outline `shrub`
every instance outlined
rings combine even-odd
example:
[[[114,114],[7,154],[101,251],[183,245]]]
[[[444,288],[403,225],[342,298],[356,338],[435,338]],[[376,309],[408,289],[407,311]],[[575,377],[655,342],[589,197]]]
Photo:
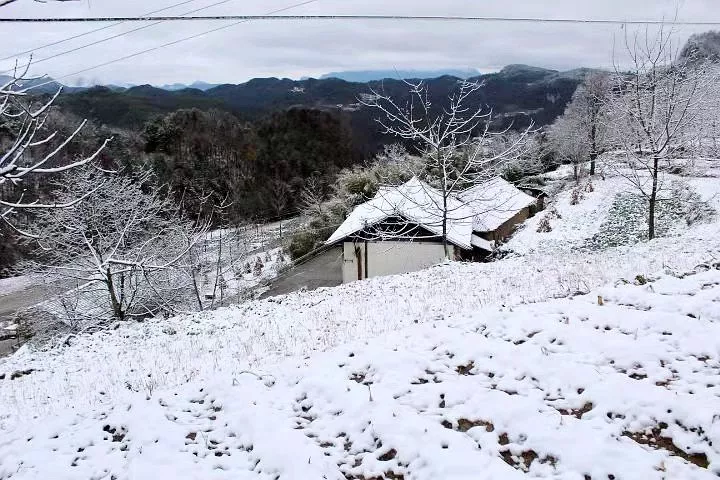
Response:
[[[317,231],[311,231],[305,230],[297,233],[293,236],[287,250],[292,260],[295,260],[309,253],[313,250],[320,239]]]
[[[253,267],[253,274],[257,277],[259,277],[262,273],[262,272],[264,265],[260,257],[258,256]]]
[[[624,193],[616,196],[605,220],[600,227],[598,231],[588,243],[588,248],[595,250],[603,248],[634,244],[647,238],[647,216],[648,204],[645,198],[629,193]],[[660,237],[677,235],[680,230],[696,223],[708,221],[714,217],[716,213],[710,204],[706,201],[687,183],[679,181],[673,181],[668,190],[661,191],[656,207],[656,236]]]
[[[584,195],[582,189],[578,187],[575,187],[571,192],[570,204],[573,205],[577,205],[584,199]]]
[[[539,233],[546,233],[552,231],[552,229],[549,218],[550,215],[547,215],[542,218],[538,224],[537,231]]]

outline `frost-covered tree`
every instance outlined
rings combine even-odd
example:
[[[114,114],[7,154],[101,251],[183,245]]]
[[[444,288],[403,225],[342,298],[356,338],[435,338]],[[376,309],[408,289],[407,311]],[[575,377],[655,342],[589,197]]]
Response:
[[[203,230],[196,228],[176,214],[177,208],[151,183],[148,175],[132,178],[127,176],[109,175],[86,169],[61,176],[55,196],[59,202],[70,206],[57,210],[41,210],[33,231],[39,239],[38,260],[32,264],[34,268],[54,281],[78,286],[63,295],[78,298],[93,319],[101,320],[111,318],[122,320],[156,314],[161,311],[172,312],[192,301],[192,272],[187,271],[187,256],[197,242],[203,238]]]
[[[694,136],[695,142],[688,142],[685,149],[685,155],[692,164],[697,159],[716,161],[720,160],[720,117],[718,113],[720,109],[720,60],[708,59],[699,73],[705,77],[703,83],[707,86],[703,101],[698,104],[697,111],[692,120],[692,124],[686,127],[695,132]]]
[[[298,205],[303,215],[310,216],[322,216],[324,213],[324,208],[325,198],[324,191],[325,189],[322,181],[318,175],[313,175],[306,179],[300,194]]]
[[[93,189],[80,192],[78,197],[48,203],[32,197],[32,192],[28,192],[28,186],[44,178],[81,167],[94,161],[111,139],[105,140],[91,155],[67,161],[63,160],[61,153],[79,134],[87,122],[81,121],[70,135],[63,138],[55,131],[47,131],[45,124],[50,109],[62,90],[60,89],[48,100],[38,104],[32,95],[31,87],[23,87],[27,80],[23,75],[16,75],[0,85],[0,221],[8,225],[17,232],[29,235],[28,231],[20,229],[12,219],[21,210],[58,209],[72,207]]]
[[[583,174],[583,166],[587,160],[590,152],[588,143],[585,137],[586,130],[582,126],[578,119],[576,112],[568,107],[565,113],[556,119],[547,132],[550,146],[556,158],[559,162],[572,164],[573,170],[573,178],[577,183]]]
[[[279,236],[282,241],[283,236],[283,228],[282,221],[288,207],[292,199],[292,190],[289,184],[279,179],[274,179],[270,184],[268,189],[269,201],[272,207],[277,220],[279,221]]]
[[[618,173],[626,177],[648,204],[648,239],[654,238],[656,233],[655,224],[657,203],[664,186],[664,174],[670,169],[678,166],[677,161],[690,146],[697,143],[697,137],[701,133],[697,127],[697,120],[707,99],[708,88],[713,82],[712,76],[708,74],[706,64],[693,62],[691,58],[677,56],[672,33],[662,26],[655,34],[649,31],[626,34],[624,46],[631,64],[628,70],[617,67],[613,76],[615,93],[608,102],[607,126],[614,130],[613,137],[625,154],[614,165]]]
[[[514,140],[498,150],[490,148],[493,138],[506,133],[492,130],[493,118],[492,110],[485,109],[483,102],[477,102],[477,93],[483,85],[462,81],[444,104],[435,105],[429,95],[427,85],[422,82],[414,83],[406,81],[410,94],[405,101],[397,100],[381,92],[375,91],[363,98],[362,102],[367,106],[377,109],[381,115],[377,120],[385,134],[389,134],[416,145],[423,160],[423,179],[441,194],[431,196],[439,214],[438,222],[442,225],[442,241],[447,259],[451,257],[448,241],[448,219],[458,213],[459,202],[450,200],[461,191],[484,182],[497,175],[502,163],[521,155],[526,140],[532,131],[532,124],[521,132]]]
[[[583,164],[589,161],[590,165],[589,174],[595,175],[597,158],[604,152],[608,145],[607,132],[607,123],[605,119],[607,104],[611,92],[612,84],[609,74],[602,72],[591,72],[577,88],[564,112],[549,129],[549,139],[553,150],[562,160],[573,164],[575,181],[577,181]]]

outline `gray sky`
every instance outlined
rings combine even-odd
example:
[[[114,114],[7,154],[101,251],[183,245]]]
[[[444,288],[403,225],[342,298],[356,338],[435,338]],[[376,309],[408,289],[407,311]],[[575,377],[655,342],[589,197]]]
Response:
[[[473,67],[483,72],[494,71],[507,64],[520,63],[564,70],[579,67],[611,67],[613,57],[613,41],[623,39],[623,30],[617,26],[499,23],[361,22],[283,22],[247,22],[195,39],[65,79],[65,83],[160,83],[203,81],[222,83],[239,83],[254,77],[285,77],[318,76],[329,71],[377,69],[435,69],[449,67]],[[679,20],[720,21],[717,0],[622,0],[560,0],[540,2],[535,0],[318,0],[312,4],[289,10],[286,14],[389,14],[565,17],[632,20],[673,18],[677,9]],[[32,74],[47,74],[58,78],[101,63],[223,25],[209,22],[176,22],[157,25],[33,66]],[[184,0],[83,0],[76,3],[37,3],[30,0],[20,0],[0,10],[0,16],[135,16],[176,4]],[[0,58],[99,27],[103,24],[3,24],[0,28]],[[297,3],[301,0],[230,0],[223,4],[194,14],[263,14]],[[136,23],[126,23],[76,40],[34,52],[35,61],[141,26]],[[181,14],[215,3],[221,0],[194,0],[163,14]],[[684,27],[677,29],[678,42],[684,42],[688,35],[704,28]],[[0,61],[2,71],[13,66],[13,61]]]

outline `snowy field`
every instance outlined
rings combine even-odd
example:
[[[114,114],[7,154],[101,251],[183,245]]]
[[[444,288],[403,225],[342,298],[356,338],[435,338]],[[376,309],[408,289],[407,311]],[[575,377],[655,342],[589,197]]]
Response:
[[[295,478],[299,479],[440,478],[522,478],[526,476],[577,479],[717,478],[720,473],[720,306],[720,272],[712,270],[681,278],[666,277],[645,286],[606,287],[591,295],[515,307],[497,307],[424,321],[375,340],[354,342],[306,358],[296,357],[250,370],[223,361],[243,354],[218,338],[216,364],[172,386],[156,387],[152,367],[134,358],[105,358],[115,366],[115,379],[87,378],[94,368],[64,364],[64,368],[85,370],[83,383],[68,370],[52,372],[54,359],[25,363],[26,371],[7,372],[2,389],[45,404],[48,414],[30,413],[20,398],[2,398],[14,413],[25,410],[21,418],[6,418],[0,448],[0,478],[69,479],[82,478],[151,479],[161,472],[165,478]],[[51,392],[40,385],[49,376],[65,376],[66,390]],[[95,396],[96,405],[57,405],[57,398]],[[186,367],[197,364],[197,352],[185,351],[174,359],[185,358]],[[141,384],[124,377],[136,368],[147,377]],[[111,391],[113,380],[126,382],[126,393]],[[107,338],[96,338],[95,350],[102,350]],[[190,331],[165,334],[170,337],[190,335]],[[126,338],[128,351],[134,339]]]
[[[514,253],[496,263],[441,265],[424,271],[283,296],[199,314],[118,326],[108,331],[72,338],[62,347],[38,352],[27,347],[0,362],[0,479],[137,479],[156,478],[203,479],[497,479],[534,477],[564,479],[666,479],[719,478],[720,469],[720,272],[710,265],[720,260],[720,222],[699,223],[679,229],[669,237],[629,246],[577,251],[577,245],[594,236],[605,220],[620,186],[610,178],[574,206],[563,192],[554,206],[561,213],[549,233],[536,233],[537,216],[506,246]],[[695,190],[717,209],[717,178],[692,178]]]

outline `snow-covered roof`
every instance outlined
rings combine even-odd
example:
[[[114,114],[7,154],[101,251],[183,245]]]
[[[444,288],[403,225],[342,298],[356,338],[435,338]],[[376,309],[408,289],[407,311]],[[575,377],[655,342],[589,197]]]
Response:
[[[470,206],[475,213],[473,225],[473,230],[477,232],[492,232],[509,220],[523,209],[535,203],[535,198],[523,192],[510,183],[499,177],[497,177],[462,192],[459,196],[462,202]]]
[[[473,234],[471,238],[471,244],[475,247],[491,252],[494,250],[494,242],[485,239],[475,234]]]
[[[401,217],[411,223],[419,225],[434,234],[441,236],[442,232],[443,205],[442,194],[434,188],[416,178],[412,179],[397,188],[381,188],[373,199],[358,206],[328,240],[325,244],[333,244],[372,225],[379,223],[391,217]],[[456,199],[450,197],[448,204],[447,238],[449,242],[465,249],[471,249],[472,221],[474,213],[469,207]]]
[[[492,243],[473,235],[473,232],[482,232],[493,231],[536,200],[499,177],[463,192],[457,197],[448,198],[448,214],[447,237],[449,242],[465,249],[470,249],[474,246],[492,251]],[[401,217],[411,223],[416,224],[437,235],[442,236],[442,195],[438,190],[415,177],[399,187],[382,187],[373,199],[358,206],[325,243],[333,244],[351,235],[392,217]]]

